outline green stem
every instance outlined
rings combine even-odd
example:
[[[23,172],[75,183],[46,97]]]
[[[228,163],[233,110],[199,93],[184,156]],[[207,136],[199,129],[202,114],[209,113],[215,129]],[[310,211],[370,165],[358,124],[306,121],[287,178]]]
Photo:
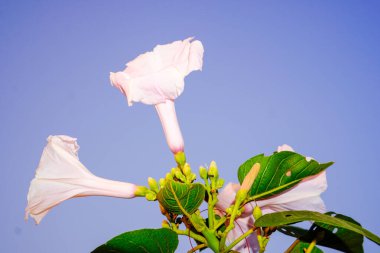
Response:
[[[256,227],[250,229],[240,236],[226,248],[223,252],[228,252],[230,250],[241,241],[251,234],[256,230]]]
[[[315,238],[309,245],[309,246],[306,251],[305,253],[311,253],[315,246],[316,246],[317,241]]]
[[[222,216],[224,217],[221,217],[217,224],[216,224],[212,230],[215,231],[221,226],[225,223],[226,219],[227,219],[226,216]]]
[[[235,227],[234,222],[237,215],[238,211],[240,208],[240,204],[243,202],[247,195],[247,192],[245,191],[239,190],[236,195],[235,197],[235,201],[234,208],[233,208],[229,222],[229,224],[224,232],[223,232],[220,243],[220,247],[223,249],[225,246],[226,239],[229,232]]]
[[[208,199],[208,227],[211,229],[215,228],[214,227],[214,218],[215,220],[214,213],[214,203],[213,194],[209,191],[211,190],[207,189]]]
[[[203,234],[207,241],[207,246],[211,249],[216,253],[219,253],[219,241],[214,232],[206,228],[201,233]]]
[[[193,232],[188,229],[184,230],[181,230],[177,229],[176,225],[174,223],[172,226],[173,231],[177,233],[179,235],[183,235],[188,236],[202,243],[206,244],[207,242],[205,238],[200,235],[197,234]]]

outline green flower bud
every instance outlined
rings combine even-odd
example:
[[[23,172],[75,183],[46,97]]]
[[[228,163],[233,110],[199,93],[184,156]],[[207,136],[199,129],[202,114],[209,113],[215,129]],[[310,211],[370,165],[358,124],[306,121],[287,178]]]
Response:
[[[225,182],[225,180],[221,178],[217,180],[217,187],[215,188],[219,189],[222,188]]]
[[[183,167],[185,165],[186,161],[186,157],[184,152],[179,152],[177,153],[176,153],[174,157],[175,157],[175,160],[179,167]]]
[[[177,170],[179,170],[179,168],[175,167],[176,168],[172,168],[170,173],[174,176]]]
[[[181,171],[176,171],[175,173],[175,177],[182,181],[182,182],[186,182],[186,178],[182,173]]]
[[[207,174],[207,169],[202,166],[199,168],[199,173],[201,178],[205,180],[207,180],[208,175]]]
[[[208,170],[208,175],[209,177],[213,177],[218,178],[219,175],[218,172],[217,166],[215,161],[213,161],[210,163],[209,172]]]
[[[191,173],[191,176],[190,174],[189,178],[192,183],[195,179],[196,181],[196,174],[195,173]]]
[[[159,189],[157,181],[154,178],[150,177],[148,179],[148,184],[151,190],[155,192],[156,193],[158,193]]]
[[[253,216],[255,219],[255,220],[259,219],[262,215],[262,212],[259,206],[257,205],[256,205],[253,210]]]
[[[184,175],[187,176],[188,176],[192,173],[190,165],[187,163],[183,166],[183,169],[182,170]]]
[[[156,199],[156,193],[152,191],[149,191],[145,196],[148,201],[155,201]]]
[[[160,178],[159,180],[159,184],[162,189],[165,185],[166,183],[166,180],[164,178]]]
[[[171,173],[167,173],[165,177],[166,180],[172,180],[173,179],[173,175]]]

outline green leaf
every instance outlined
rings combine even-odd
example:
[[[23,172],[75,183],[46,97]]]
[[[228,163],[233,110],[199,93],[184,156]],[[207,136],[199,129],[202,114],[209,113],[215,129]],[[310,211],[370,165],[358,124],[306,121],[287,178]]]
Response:
[[[305,242],[299,241],[294,248],[290,251],[287,253],[305,253],[305,250],[309,247],[309,243]],[[317,247],[315,245],[313,249],[311,252],[312,253],[323,253],[323,251]]]
[[[319,173],[333,164],[332,162],[321,164],[314,160],[307,161],[305,157],[296,153],[288,151],[283,151],[281,152],[276,152],[272,155],[266,156],[263,154],[258,155],[248,160],[241,165],[238,170],[238,178],[240,183],[242,183],[245,177],[255,163],[260,163],[261,167],[256,179],[253,184],[249,193],[256,200],[272,196],[277,194],[294,186],[305,178]]]
[[[204,200],[205,194],[205,187],[201,184],[186,184],[174,181],[168,181],[165,186],[165,187],[161,189],[157,195],[157,198],[161,205],[170,213],[179,214],[183,214],[183,208],[189,215],[195,212]]]
[[[178,235],[170,229],[164,228],[160,229],[143,229],[124,233],[117,236],[113,238],[104,244],[95,249],[92,253],[149,253],[153,252],[162,253],[174,253],[178,245]]]
[[[363,235],[357,233],[347,229],[340,227],[323,223],[318,222],[313,224],[309,230],[306,230],[298,227],[292,226],[285,226],[277,228],[279,231],[290,236],[296,237],[305,242],[311,242],[314,238],[318,238],[317,244],[323,246],[350,253],[363,253]],[[336,218],[348,221],[355,224],[360,226],[360,224],[351,218],[340,214],[330,212],[326,215],[335,215]]]
[[[359,225],[353,222],[331,216],[327,214],[322,214],[317,212],[307,211],[287,211],[283,212],[279,212],[275,213],[267,214],[256,220],[255,225],[256,227],[280,226],[299,222],[307,220],[325,224],[324,226],[329,225],[340,228],[343,228],[357,233],[367,237],[369,239],[378,244],[380,244],[380,239],[378,236],[363,228]]]

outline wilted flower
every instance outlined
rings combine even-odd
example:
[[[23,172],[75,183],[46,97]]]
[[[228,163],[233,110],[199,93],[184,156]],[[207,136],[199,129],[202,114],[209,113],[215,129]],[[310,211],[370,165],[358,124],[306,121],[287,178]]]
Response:
[[[43,217],[55,206],[68,199],[77,197],[90,196],[105,196],[125,198],[132,198],[142,193],[144,188],[130,183],[108,180],[95,176],[78,160],[78,153],[79,147],[77,144],[76,139],[68,136],[61,135],[59,136],[49,136],[47,140],[48,142],[42,154],[40,162],[36,171],[35,177],[31,182],[27,198],[28,202],[25,212],[25,220],[30,214],[38,225]]]
[[[292,210],[306,210],[324,213],[326,210],[324,203],[320,196],[327,188],[326,172],[320,172],[322,173],[304,179],[298,184],[292,188],[281,193],[281,194],[265,199],[256,201],[255,203],[251,202],[244,206],[244,211],[240,217],[234,221],[237,223],[235,227],[229,234],[227,238],[229,242],[232,242],[246,231],[253,227],[255,221],[252,214],[253,210],[256,205],[260,207],[263,214]],[[240,184],[229,183],[218,196],[219,200],[216,206],[217,209],[225,211],[233,202],[236,194],[240,188]],[[252,234],[232,248],[242,253],[257,252],[259,251],[259,245],[255,234]],[[277,152],[286,151],[294,151],[291,147],[287,145],[279,146]]]
[[[197,70],[201,70],[203,62],[203,53],[204,51],[202,43],[198,40],[192,41],[192,37],[182,41],[176,41],[172,43],[164,45],[157,45],[151,52],[147,52],[139,56],[130,62],[126,64],[126,70],[115,73],[111,72],[110,77],[111,83],[121,91],[127,97],[129,106],[134,102],[141,102],[146,104],[155,105],[164,129],[165,135],[169,146],[173,153],[183,151],[184,147],[183,140],[176,116],[174,104],[173,100],[179,96],[184,90],[184,78],[191,72]]]

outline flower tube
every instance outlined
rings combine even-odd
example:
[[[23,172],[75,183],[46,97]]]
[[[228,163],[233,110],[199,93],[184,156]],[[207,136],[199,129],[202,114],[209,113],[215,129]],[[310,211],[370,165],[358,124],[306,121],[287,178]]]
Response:
[[[110,72],[110,78],[112,85],[119,89],[126,97],[130,106],[135,102],[141,102],[150,105],[155,105],[157,111],[160,118],[169,148],[175,154],[184,150],[184,144],[182,136],[175,112],[174,101],[184,90],[184,79],[190,72],[202,69],[204,48],[201,42],[192,38],[189,38],[182,41],[177,41],[164,45],[158,45],[151,51],[143,54],[126,64],[125,70],[116,73]]]
[[[115,181],[101,178],[94,175],[79,161],[78,154],[79,147],[76,141],[76,139],[68,136],[61,135],[59,136],[49,136],[47,140],[48,142],[42,154],[40,162],[36,171],[35,177],[31,182],[27,198],[28,203],[25,212],[25,220],[30,215],[38,225],[44,216],[55,206],[68,199],[77,197],[92,196],[106,196],[122,198],[131,198],[144,195],[145,187],[137,186],[130,183]]]

